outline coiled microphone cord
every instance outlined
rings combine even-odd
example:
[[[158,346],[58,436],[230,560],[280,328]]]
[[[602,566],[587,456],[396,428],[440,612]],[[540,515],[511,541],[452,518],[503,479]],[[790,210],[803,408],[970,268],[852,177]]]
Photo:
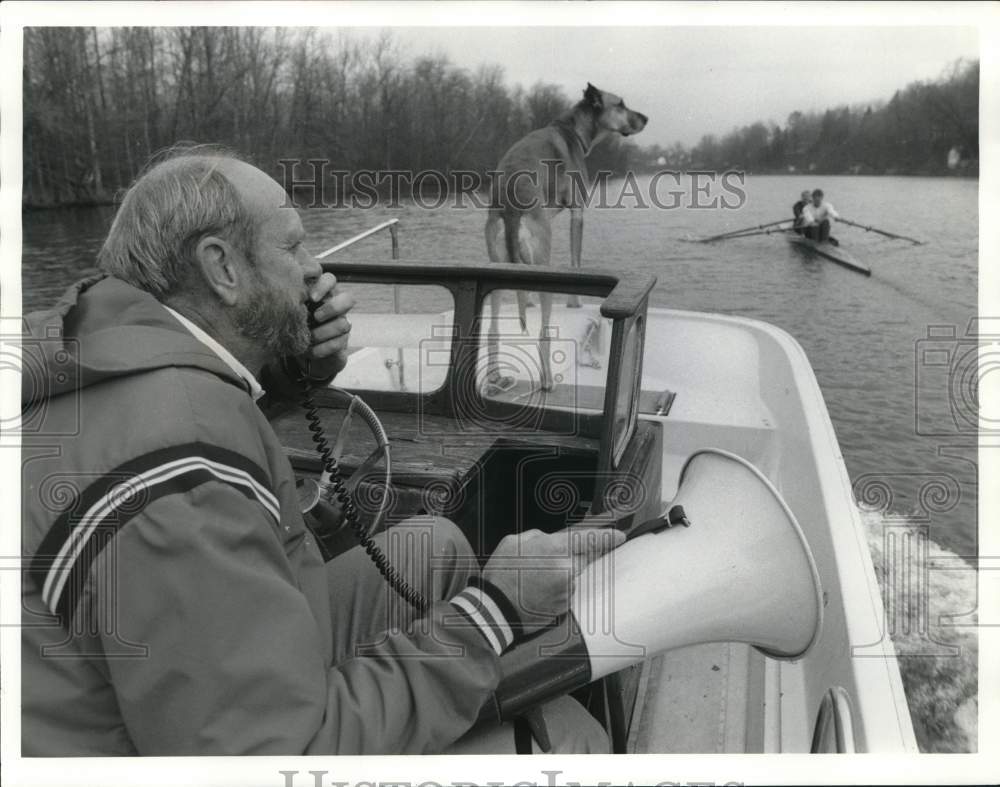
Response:
[[[426,598],[417,590],[409,585],[397,569],[391,563],[360,522],[354,501],[343,480],[339,464],[327,439],[313,394],[313,386],[305,375],[300,375],[298,381],[301,388],[301,400],[311,437],[321,458],[323,469],[329,476],[336,500],[340,504],[343,515],[358,541],[389,586],[404,600],[420,613],[425,613],[430,605]],[[372,426],[373,413],[364,419]],[[379,423],[379,429],[372,432],[383,432]]]

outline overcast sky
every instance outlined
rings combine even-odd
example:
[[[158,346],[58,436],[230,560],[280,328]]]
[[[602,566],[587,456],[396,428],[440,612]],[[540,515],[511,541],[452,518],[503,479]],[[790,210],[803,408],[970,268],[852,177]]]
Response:
[[[503,66],[508,84],[520,83],[526,87],[540,80],[561,85],[570,96],[579,97],[588,81],[623,96],[628,105],[649,115],[650,123],[638,142],[666,145],[678,141],[690,146],[707,133],[721,134],[758,120],[773,120],[783,125],[791,112],[887,98],[913,80],[934,79],[957,57],[978,58],[978,32],[972,27],[771,27],[758,28],[736,27],[586,27],[392,28],[406,55],[443,52],[452,62],[471,69],[485,62]]]

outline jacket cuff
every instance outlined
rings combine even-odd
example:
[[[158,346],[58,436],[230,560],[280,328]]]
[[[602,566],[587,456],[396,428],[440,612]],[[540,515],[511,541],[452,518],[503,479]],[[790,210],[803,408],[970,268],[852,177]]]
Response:
[[[468,586],[449,601],[485,638],[497,655],[501,654],[511,646],[521,629],[521,623],[515,607],[495,585],[479,577],[472,577]]]

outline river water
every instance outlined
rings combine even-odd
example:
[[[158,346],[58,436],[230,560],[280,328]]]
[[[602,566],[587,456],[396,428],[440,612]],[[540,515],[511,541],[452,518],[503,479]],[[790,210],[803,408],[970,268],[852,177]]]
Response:
[[[868,528],[877,570],[887,529],[903,523],[929,535],[932,554],[976,555],[976,335],[978,240],[978,180],[874,177],[748,176],[743,188],[747,197],[739,209],[685,207],[695,200],[686,181],[687,196],[676,209],[644,208],[626,196],[623,210],[595,207],[586,212],[584,265],[642,271],[658,277],[651,305],[753,317],[778,325],[802,343],[819,379]],[[970,623],[976,604],[973,572],[930,571],[932,619],[948,614],[965,626],[943,626],[915,636],[959,644],[962,654],[929,669],[932,660],[916,658],[903,663],[904,680],[923,749],[964,751],[975,747],[976,646]],[[310,246],[316,253],[388,217],[399,217],[403,260],[484,263],[483,212],[471,206],[430,209],[409,201],[395,208],[303,210]],[[25,312],[49,304],[83,270],[91,266],[114,212],[109,207],[26,213],[23,225],[23,307]],[[857,221],[927,241],[921,247],[842,225],[834,230],[845,248],[873,268],[871,279],[791,248],[780,234],[706,244],[690,243],[690,239],[784,218],[802,189],[820,187],[841,214]],[[351,260],[387,260],[388,239],[377,235],[353,248]],[[553,262],[568,262],[568,217],[564,214],[554,222]],[[734,203],[733,195],[715,188],[702,204],[715,195]],[[640,194],[649,182],[639,179]]]

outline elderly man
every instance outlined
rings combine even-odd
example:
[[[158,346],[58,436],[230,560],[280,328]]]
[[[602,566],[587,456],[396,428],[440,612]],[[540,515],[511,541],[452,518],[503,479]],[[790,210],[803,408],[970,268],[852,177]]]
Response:
[[[406,578],[432,601],[426,614],[387,631],[387,606],[396,600],[360,548],[325,563],[300,514],[292,470],[273,431],[256,404],[265,384],[278,392],[290,372],[326,382],[344,366],[353,300],[305,249],[303,225],[279,185],[258,169],[219,151],[192,150],[164,159],[146,172],[126,194],[98,259],[104,274],[75,284],[52,309],[28,316],[24,348],[23,417],[34,427],[24,441],[23,542],[27,560],[23,599],[22,746],[24,756],[423,753],[514,748],[508,728],[468,732],[499,682],[498,653],[546,619],[522,615],[524,609],[561,615],[569,599],[567,533],[527,532],[503,541],[479,576],[467,542],[449,521],[433,521],[433,572],[424,564]],[[545,706],[549,732],[557,751],[591,751],[607,747],[602,728],[571,699]],[[318,304],[312,328],[307,322],[307,300]]]

